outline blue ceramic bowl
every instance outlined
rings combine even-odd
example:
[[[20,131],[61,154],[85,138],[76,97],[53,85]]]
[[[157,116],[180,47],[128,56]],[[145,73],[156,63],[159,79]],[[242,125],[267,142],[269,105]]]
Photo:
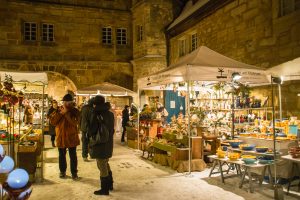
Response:
[[[256,159],[248,158],[244,158],[243,161],[245,164],[254,164],[256,161]]]
[[[239,146],[242,142],[243,141],[228,141],[228,142],[232,148],[238,148]]]
[[[256,147],[256,152],[263,153],[267,152],[268,151],[268,147]]]
[[[242,150],[249,151],[253,150],[255,147],[255,145],[251,144],[252,145],[244,146],[243,145]]]

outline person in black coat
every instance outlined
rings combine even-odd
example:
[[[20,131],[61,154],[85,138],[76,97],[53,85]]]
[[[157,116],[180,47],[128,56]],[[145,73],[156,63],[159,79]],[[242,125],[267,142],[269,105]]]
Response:
[[[93,109],[93,98],[91,98],[88,102],[88,104],[84,105],[81,110],[80,127],[82,135],[82,157],[84,161],[88,161],[88,136],[87,138],[90,116]]]
[[[56,138],[55,126],[54,126],[49,123],[49,134],[51,137],[52,147],[55,147],[55,136]],[[51,114],[52,114],[58,110],[58,104],[56,100],[54,100],[53,99],[52,104],[47,114],[47,117],[50,118]]]
[[[89,145],[89,149],[90,157],[97,160],[97,166],[100,172],[100,179],[101,189],[94,192],[95,195],[109,195],[109,190],[113,190],[113,183],[112,172],[109,165],[108,160],[112,157],[113,149],[114,122],[114,117],[113,113],[109,111],[109,105],[105,103],[105,98],[102,96],[96,96],[93,101],[93,111],[92,115],[102,116],[105,125],[109,132],[109,137],[108,142],[94,145],[93,146]],[[88,133],[92,134],[98,130],[98,125],[94,123],[90,123]]]
[[[125,105],[124,110],[122,112],[122,124],[123,130],[121,139],[121,143],[124,143],[125,142],[125,138],[126,126],[129,121],[129,106],[127,105]]]

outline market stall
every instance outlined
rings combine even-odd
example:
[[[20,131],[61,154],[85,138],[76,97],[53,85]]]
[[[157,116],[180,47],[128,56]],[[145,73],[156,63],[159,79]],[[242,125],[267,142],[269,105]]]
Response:
[[[45,118],[44,117],[44,111],[46,102],[45,99],[45,89],[47,82],[47,73],[26,73],[14,72],[0,71],[1,81],[1,110],[0,114],[1,122],[1,143],[4,147],[7,154],[13,157],[18,167],[26,169],[30,175],[32,181],[37,180],[41,180],[43,177],[43,150],[44,142],[43,131]],[[35,99],[31,98],[33,94],[39,97]]]
[[[90,98],[97,95],[101,95],[105,97],[106,101],[110,102],[115,112],[117,118],[116,123],[116,132],[121,132],[122,127],[121,123],[122,119],[122,109],[123,111],[125,105],[131,105],[134,100],[136,99],[137,95],[138,94],[126,88],[113,84],[106,82],[102,82],[104,83],[101,83],[86,87],[81,89],[76,92],[77,97],[79,98],[83,98],[78,102],[83,102],[88,100]],[[136,128],[134,127],[135,128],[128,130],[129,134],[132,132],[136,132]]]
[[[192,150],[191,152],[192,135],[203,135],[202,133],[198,134],[191,134],[196,131],[192,125],[200,116],[202,112],[201,110],[203,107],[207,111],[221,111],[223,110],[230,114],[221,118],[227,118],[226,124],[229,124],[235,120],[234,113],[234,106],[233,105],[237,99],[235,92],[237,88],[247,85],[268,84],[269,82],[265,72],[257,67],[245,64],[224,56],[206,47],[202,46],[189,54],[181,58],[175,63],[166,69],[157,73],[138,80],[139,91],[144,90],[172,90],[180,93],[186,97],[186,115],[183,119],[184,123],[179,126],[184,125],[183,131],[175,133],[176,137],[179,135],[186,135],[188,138],[187,142],[189,163],[188,171],[191,172]],[[243,108],[260,110],[261,104],[253,102],[253,105],[245,104],[244,103]],[[214,92],[212,95],[212,86],[219,85],[229,90],[226,92]],[[235,132],[234,123],[230,124],[225,132],[231,132],[230,136],[233,137]],[[240,77],[239,82],[234,81],[234,75],[239,75]],[[210,122],[216,123],[220,122],[220,119],[211,119]],[[192,102],[193,98],[197,105],[192,108]],[[194,110],[193,114],[199,114],[192,119],[192,110]],[[223,103],[215,105],[213,101],[218,101]],[[164,130],[174,132],[171,127]],[[216,114],[209,117],[210,118],[215,118]],[[212,140],[208,136],[206,140]],[[245,85],[238,85],[242,83]],[[239,107],[242,105],[235,105]],[[213,133],[215,130],[211,130]]]

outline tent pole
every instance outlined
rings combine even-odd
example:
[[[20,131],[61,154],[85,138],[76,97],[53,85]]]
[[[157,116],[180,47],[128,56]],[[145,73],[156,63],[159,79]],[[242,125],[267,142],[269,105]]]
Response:
[[[280,121],[282,121],[282,92],[281,94],[282,90],[281,92],[281,86],[282,85],[278,84],[279,98],[279,107],[280,117]]]
[[[189,147],[189,174],[191,174],[191,159],[192,161],[191,154],[191,129],[190,124],[191,126],[190,121],[191,121],[190,118],[190,92],[191,94],[190,87],[190,81],[187,81],[187,107],[188,123],[188,133],[189,145],[188,143]]]
[[[141,104],[140,99],[140,91],[138,87],[138,91],[136,92],[138,92],[137,96],[138,100],[137,111],[138,109],[137,114],[137,140],[138,138],[137,144],[137,148],[139,151],[140,147],[139,149],[140,137],[139,138],[140,133],[140,102]]]
[[[42,131],[42,144],[41,159],[41,181],[43,181],[43,166],[44,168],[43,164],[44,160],[43,162],[44,156],[43,157],[44,152],[44,144],[45,146],[44,142],[45,144],[44,139],[45,141],[44,134],[44,108],[45,104],[44,106],[45,90],[45,86],[43,83],[42,94],[42,125],[41,123]]]

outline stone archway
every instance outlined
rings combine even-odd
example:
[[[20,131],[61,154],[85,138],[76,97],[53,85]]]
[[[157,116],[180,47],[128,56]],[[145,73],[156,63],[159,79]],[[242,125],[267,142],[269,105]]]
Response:
[[[63,96],[70,91],[75,92],[77,89],[76,85],[74,83],[71,79],[64,75],[57,72],[47,72],[48,79],[48,83],[47,90],[48,96],[58,100],[62,99]]]

